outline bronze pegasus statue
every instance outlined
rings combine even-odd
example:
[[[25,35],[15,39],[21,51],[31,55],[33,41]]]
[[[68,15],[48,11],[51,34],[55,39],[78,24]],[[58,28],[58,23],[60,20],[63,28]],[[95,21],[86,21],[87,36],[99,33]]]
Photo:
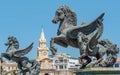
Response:
[[[85,68],[91,61],[91,58],[88,56],[93,56],[97,58],[97,63],[96,61],[95,66],[104,67],[111,67],[115,63],[117,56],[118,51],[119,51],[118,47],[114,44],[113,44],[108,40],[107,39],[103,40],[99,40],[99,39],[103,32],[103,22],[102,24],[103,19],[104,13],[103,13],[90,23],[88,24],[85,22],[84,21],[81,25],[77,26],[77,17],[75,12],[67,6],[61,6],[56,10],[54,19],[51,21],[55,24],[59,22],[59,26],[58,30],[57,35],[56,37],[51,38],[50,45],[50,50],[51,50],[53,55],[55,55],[57,51],[57,50],[54,45],[54,43],[55,43],[61,46],[66,47],[71,46],[77,48],[79,48],[81,57],[80,57],[82,64],[81,68]],[[104,54],[107,54],[107,58],[104,62],[102,58]],[[86,59],[88,61],[84,63],[82,59]]]
[[[39,63],[35,60],[28,60],[30,59],[25,56],[25,55],[30,52],[33,46],[33,43],[30,44],[27,48],[19,50],[19,43],[16,38],[17,37],[11,36],[7,38],[9,39],[8,40],[5,44],[7,47],[8,45],[8,47],[5,53],[1,53],[3,54],[1,56],[9,60],[13,60],[12,61],[17,63],[17,67],[20,69],[17,73],[17,75],[22,75],[20,74],[26,75],[27,72],[29,72],[29,75],[38,75],[40,72],[40,64],[37,64]]]

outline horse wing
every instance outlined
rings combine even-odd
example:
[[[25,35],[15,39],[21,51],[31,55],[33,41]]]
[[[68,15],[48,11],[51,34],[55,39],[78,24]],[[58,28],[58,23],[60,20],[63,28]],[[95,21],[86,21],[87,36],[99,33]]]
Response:
[[[86,50],[88,50],[88,54],[89,53],[93,55],[97,54],[95,53],[98,52],[95,48],[95,50],[93,49],[90,48],[92,48],[98,44],[98,40],[102,34],[103,32],[103,26],[102,21],[99,20],[98,23],[98,27],[96,32],[94,36],[90,39],[88,43],[87,42]],[[94,52],[93,53],[93,51],[94,51]],[[99,58],[99,57],[98,56],[98,58]]]
[[[33,47],[33,43],[31,44],[26,48],[21,50],[15,51],[13,55],[16,57],[20,57],[26,55],[32,48]]]
[[[76,39],[79,32],[81,32],[85,34],[86,35],[87,35],[93,32],[97,29],[97,21],[100,20],[98,19],[103,20],[104,13],[103,13],[93,21],[91,23],[84,25],[76,26],[70,29],[67,33],[67,35],[69,38]]]

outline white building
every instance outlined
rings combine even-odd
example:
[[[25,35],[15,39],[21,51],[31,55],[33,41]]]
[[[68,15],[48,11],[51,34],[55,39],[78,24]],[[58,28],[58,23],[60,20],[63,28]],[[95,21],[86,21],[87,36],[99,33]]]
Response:
[[[79,65],[78,67],[79,64],[79,62],[78,58],[75,58],[69,57],[68,66],[69,71],[70,70],[79,69]]]
[[[53,62],[53,68],[57,70],[67,70],[74,69],[78,69],[78,66],[75,66],[79,64],[79,62],[77,58],[73,58],[71,57],[67,54],[63,53],[64,54],[58,54],[51,58]]]

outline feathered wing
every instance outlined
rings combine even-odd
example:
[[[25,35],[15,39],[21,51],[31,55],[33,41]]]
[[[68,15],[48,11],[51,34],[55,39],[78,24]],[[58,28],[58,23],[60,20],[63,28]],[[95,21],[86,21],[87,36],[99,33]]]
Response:
[[[13,55],[16,57],[20,57],[25,55],[29,52],[30,52],[33,46],[33,43],[32,43],[26,48],[21,50],[15,51]]]
[[[98,44],[98,39],[99,39],[103,32],[103,23],[102,23],[102,20],[100,20],[98,21],[98,27],[96,33],[91,38],[88,43],[87,43],[86,50],[88,50],[89,53],[91,52],[93,53],[93,50],[91,48],[92,48]],[[96,53],[94,52],[94,53]],[[94,51],[95,51],[95,50]],[[96,51],[97,52],[97,51]]]
[[[97,21],[100,20],[98,19],[103,20],[104,13],[103,13],[93,21],[91,23],[81,26],[83,25],[77,26],[73,28],[68,31],[68,35],[67,36],[74,39],[77,38],[78,33],[81,32],[87,35],[93,32],[97,29]]]

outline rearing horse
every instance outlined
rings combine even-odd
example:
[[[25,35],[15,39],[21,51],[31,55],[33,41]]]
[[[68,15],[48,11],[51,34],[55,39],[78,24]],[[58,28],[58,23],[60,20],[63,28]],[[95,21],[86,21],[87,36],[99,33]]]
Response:
[[[60,22],[60,23],[57,34],[58,36],[52,38],[50,42],[50,50],[51,50],[53,55],[55,55],[57,50],[54,45],[54,43],[55,43],[64,47],[67,47],[69,45],[73,47],[81,49],[80,50],[80,54],[83,59],[85,57],[87,60],[88,58],[88,63],[91,62],[90,58],[87,56],[91,55],[89,56],[96,56],[97,54],[97,59],[101,58],[100,57],[99,52],[95,50],[96,51],[91,50],[91,48],[97,45],[98,40],[101,35],[103,31],[103,27],[102,20],[104,19],[102,19],[104,15],[104,13],[102,14],[96,19],[90,23],[89,24],[83,23],[79,26],[77,26],[77,18],[75,12],[74,12],[67,6],[60,6],[57,10],[55,14],[55,16],[53,20],[52,21],[53,23],[57,23]]]
[[[87,56],[95,56],[97,58],[97,62],[96,66],[107,67],[112,67],[116,60],[117,54],[119,52],[119,48],[115,45],[110,42],[111,41],[104,39],[106,40],[99,40],[100,36],[102,35],[103,29],[103,22],[102,24],[103,19],[104,13],[103,13],[99,16],[93,21],[91,23],[87,24],[84,22],[79,26],[77,26],[77,20],[75,12],[74,12],[67,6],[60,6],[56,11],[54,19],[52,21],[53,23],[57,23],[60,22],[57,34],[57,36],[52,38],[50,42],[50,50],[51,50],[53,55],[55,55],[57,50],[54,45],[54,43],[55,43],[64,47],[66,47],[70,45],[71,46],[77,48],[81,49],[80,50],[81,59],[85,59],[88,61],[84,63],[82,60],[82,64],[83,63],[81,68],[85,68],[87,64],[91,62],[91,59]],[[106,61],[103,61],[101,60],[104,54],[107,54],[107,58]],[[99,65],[98,63],[99,61]]]
[[[19,71],[18,70],[17,75],[21,75],[22,72],[22,75],[26,75],[26,72],[29,72],[29,75],[38,75],[40,71],[40,64],[37,64],[39,63],[35,60],[28,60],[30,59],[25,56],[28,52],[30,52],[33,46],[33,43],[32,43],[27,47],[23,49],[20,50],[19,47],[19,43],[15,37],[14,36],[10,36],[9,38],[8,36],[8,41],[4,44],[9,47],[7,48],[6,52],[1,54],[1,60],[3,57],[9,60],[11,60],[17,63],[17,64]]]
[[[60,21],[59,29],[58,30],[57,35],[59,35],[51,39],[50,44],[50,48],[54,56],[55,52],[56,54],[56,49],[53,44],[55,43],[64,47],[67,47],[69,45],[73,47],[79,48],[81,52],[79,53],[82,54],[86,54],[86,52],[83,46],[85,46],[82,44],[87,44],[90,39],[91,39],[90,36],[93,36],[93,32],[98,29],[100,28],[98,27],[102,27],[101,23],[99,23],[103,21],[102,20],[102,18],[104,14],[100,15],[99,17],[89,24],[84,23],[79,26],[77,26],[77,20],[75,12],[74,12],[67,6],[61,6],[57,9],[54,19],[51,21],[54,23],[58,23]],[[85,43],[81,43],[84,42],[81,40],[84,40]],[[100,20],[101,20],[101,21],[97,21]]]

